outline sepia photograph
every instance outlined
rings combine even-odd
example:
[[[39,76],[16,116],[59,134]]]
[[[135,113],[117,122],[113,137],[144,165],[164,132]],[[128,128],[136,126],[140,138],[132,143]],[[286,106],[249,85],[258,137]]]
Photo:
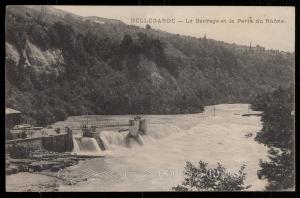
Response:
[[[7,192],[133,192],[166,191],[170,192],[203,191],[295,191],[295,7],[291,6],[126,6],[40,5],[7,5],[5,12],[5,188]]]

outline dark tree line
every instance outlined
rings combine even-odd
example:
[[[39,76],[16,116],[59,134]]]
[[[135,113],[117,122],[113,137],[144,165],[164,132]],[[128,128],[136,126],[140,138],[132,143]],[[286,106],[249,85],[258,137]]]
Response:
[[[263,123],[263,127],[261,131],[257,133],[255,140],[265,144],[270,147],[269,154],[269,161],[260,161],[261,170],[258,171],[259,178],[264,178],[268,180],[267,190],[278,190],[291,189],[295,187],[295,143],[294,112],[295,108],[294,93],[294,86],[292,85],[287,90],[280,87],[276,90],[270,93],[258,96],[254,101],[251,107],[256,110],[263,111],[263,114],[261,119]]]

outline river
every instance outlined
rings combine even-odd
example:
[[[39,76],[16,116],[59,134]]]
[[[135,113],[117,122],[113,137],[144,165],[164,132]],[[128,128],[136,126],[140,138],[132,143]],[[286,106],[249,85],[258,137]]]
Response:
[[[253,185],[247,190],[256,191],[264,190],[266,184],[266,180],[259,180],[257,176],[257,171],[259,168],[259,159],[266,159],[267,155],[267,147],[254,141],[255,134],[261,129],[262,125],[259,116],[242,116],[242,114],[249,113],[258,113],[248,109],[248,104],[222,104],[218,105],[205,107],[204,113],[177,115],[145,115],[142,117],[147,119],[149,123],[148,128],[148,134],[142,137],[143,145],[140,145],[132,141],[129,148],[124,145],[124,138],[126,132],[119,133],[108,130],[101,132],[100,136],[106,141],[106,151],[96,151],[106,157],[85,160],[79,162],[77,166],[69,167],[64,170],[64,177],[67,179],[81,182],[74,182],[74,185],[61,185],[58,191],[171,191],[173,187],[181,183],[184,179],[183,171],[187,160],[197,165],[199,160],[207,162],[209,167],[216,167],[219,162],[231,172],[236,172],[244,163],[246,166],[245,172],[247,173],[245,185]],[[89,118],[91,123],[106,120],[125,122],[133,117],[129,115],[111,116],[98,116],[94,115]],[[69,117],[66,121],[54,124],[54,126],[64,126],[79,127],[86,118],[86,116]],[[245,135],[252,133],[251,138]],[[75,136],[79,131],[74,130]]]

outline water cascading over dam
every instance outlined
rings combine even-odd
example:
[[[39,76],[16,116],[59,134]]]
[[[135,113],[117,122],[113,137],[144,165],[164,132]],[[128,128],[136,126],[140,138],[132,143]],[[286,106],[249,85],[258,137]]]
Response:
[[[144,137],[138,134],[136,136],[132,137],[128,132],[124,132],[120,133],[108,131],[104,131],[99,134],[99,138],[100,138],[106,150],[108,150],[112,147],[114,146],[130,148],[135,145],[143,145],[144,143],[143,138]]]
[[[80,148],[77,142],[76,138],[73,137],[73,153],[79,153],[80,152]]]
[[[74,147],[73,152],[79,154],[100,155],[101,153],[102,155],[102,151],[99,146],[95,138],[87,137],[74,137],[73,140]]]
[[[83,154],[102,155],[104,150],[110,150],[115,146],[119,147],[130,148],[135,145],[143,145],[144,141],[142,135],[145,135],[147,130],[146,127],[146,120],[138,120],[136,121],[131,121],[129,126],[129,130],[126,132],[106,131],[102,131],[98,133],[93,132],[93,135],[86,137],[85,136],[79,137],[74,137],[73,142],[74,146],[73,153],[79,154]]]

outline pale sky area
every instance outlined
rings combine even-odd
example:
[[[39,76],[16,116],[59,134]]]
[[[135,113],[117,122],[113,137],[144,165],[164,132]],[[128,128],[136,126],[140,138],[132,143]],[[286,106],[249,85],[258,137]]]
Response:
[[[63,10],[82,16],[96,16],[113,19],[119,19],[127,24],[145,27],[146,23],[132,23],[130,18],[175,18],[176,23],[149,23],[153,29],[158,29],[173,33],[198,37],[202,37],[206,34],[207,38],[233,43],[245,45],[249,45],[251,40],[253,46],[258,45],[263,46],[267,49],[276,49],[293,52],[295,48],[295,7],[281,7],[245,6],[241,7],[225,6],[53,6],[56,8]],[[197,19],[212,19],[219,20],[219,23],[213,24],[209,23],[195,23]],[[248,19],[250,16],[254,23],[237,23],[237,19]],[[283,20],[283,23],[266,23],[266,19],[274,19]],[[186,19],[192,19],[193,23],[185,23]],[[256,23],[256,19],[261,19],[264,23]],[[226,19],[226,23],[220,23],[221,19]],[[235,23],[229,23],[229,19],[234,19]]]

